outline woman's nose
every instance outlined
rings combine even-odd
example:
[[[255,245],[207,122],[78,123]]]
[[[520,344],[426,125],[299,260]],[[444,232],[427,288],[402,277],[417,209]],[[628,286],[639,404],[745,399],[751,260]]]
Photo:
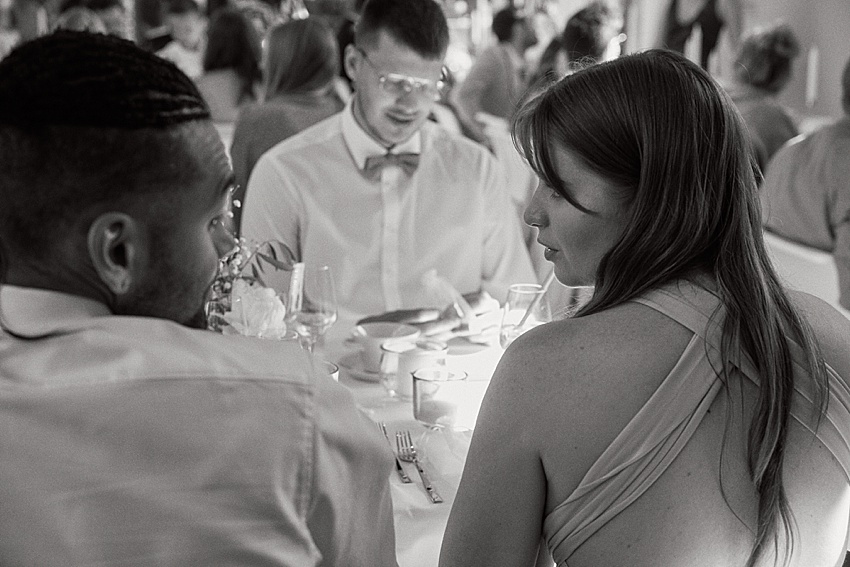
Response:
[[[530,226],[539,227],[545,222],[545,214],[543,209],[539,203],[539,197],[541,193],[539,185],[535,190],[524,212],[523,217],[524,222]]]

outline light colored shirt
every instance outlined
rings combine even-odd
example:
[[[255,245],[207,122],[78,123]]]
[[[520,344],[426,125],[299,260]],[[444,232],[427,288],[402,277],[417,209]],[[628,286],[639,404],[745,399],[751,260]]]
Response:
[[[778,151],[768,166],[761,190],[765,226],[772,232],[799,243],[832,252],[838,270],[841,306],[850,310],[850,117],[846,117],[809,135],[795,138]]]
[[[344,111],[280,143],[260,158],[249,180],[242,222],[242,235],[258,241],[277,239],[288,245],[300,261],[330,265],[334,275],[341,319],[355,320],[361,316],[404,308],[443,306],[423,283],[423,276],[432,268],[462,293],[484,289],[502,302],[512,282],[537,282],[504,181],[504,174],[492,155],[479,145],[447,132],[429,120],[413,138],[393,148],[392,152],[421,152],[419,166],[411,176],[395,165],[382,169],[379,179],[369,179],[362,171],[368,156],[384,154],[387,150],[365,133],[356,122],[349,104]]]
[[[396,566],[389,483],[392,457],[387,444],[367,418],[356,409],[349,391],[317,371],[313,361],[297,344],[216,334],[153,318],[114,316],[101,303],[55,292],[6,286],[0,288],[0,311],[5,332],[0,332],[0,560],[4,565],[241,566]]]

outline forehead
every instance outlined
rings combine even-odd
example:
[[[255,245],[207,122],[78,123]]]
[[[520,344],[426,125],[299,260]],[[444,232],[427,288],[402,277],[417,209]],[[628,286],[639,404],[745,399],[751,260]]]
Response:
[[[442,68],[443,62],[443,57],[435,59],[424,57],[404,43],[395,38],[392,34],[381,28],[376,35],[375,41],[363,47],[369,58],[385,72],[389,72],[426,77],[433,74],[435,69],[438,74]]]

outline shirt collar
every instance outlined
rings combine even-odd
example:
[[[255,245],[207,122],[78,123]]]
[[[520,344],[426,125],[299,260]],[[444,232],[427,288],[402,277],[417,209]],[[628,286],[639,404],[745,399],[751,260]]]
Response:
[[[75,330],[83,326],[93,318],[113,315],[105,304],[83,297],[49,290],[8,285],[1,285],[0,290],[0,319],[5,327],[15,334],[30,337],[35,337],[58,332]]]
[[[365,132],[357,122],[353,113],[353,96],[347,103],[341,118],[341,129],[343,138],[358,169],[362,170],[368,157],[387,153],[387,149]],[[422,134],[420,129],[410,139],[393,147],[390,151],[394,153],[421,153],[422,145]]]

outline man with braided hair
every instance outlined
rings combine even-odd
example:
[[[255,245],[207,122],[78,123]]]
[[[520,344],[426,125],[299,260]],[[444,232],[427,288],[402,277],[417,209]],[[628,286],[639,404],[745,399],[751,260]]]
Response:
[[[202,305],[220,257],[234,246],[227,226],[232,173],[206,106],[192,82],[172,64],[115,37],[77,32],[59,32],[22,45],[0,63],[0,328],[0,565],[238,565],[243,566],[396,565],[388,478],[393,458],[373,425],[356,409],[348,392],[318,370],[313,358],[295,344],[221,335],[203,329]]]

